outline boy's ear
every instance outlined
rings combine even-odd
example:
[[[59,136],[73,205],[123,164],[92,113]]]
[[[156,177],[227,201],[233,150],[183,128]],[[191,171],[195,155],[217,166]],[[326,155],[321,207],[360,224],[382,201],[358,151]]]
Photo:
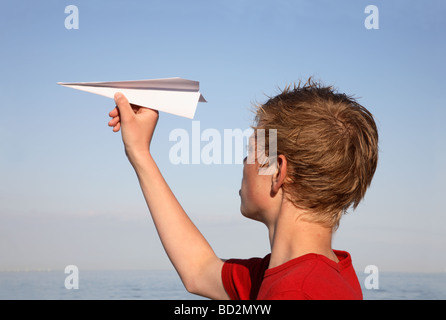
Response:
[[[272,175],[272,181],[271,190],[272,194],[277,194],[280,189],[283,185],[285,181],[287,172],[287,161],[284,155],[278,155],[276,161],[277,168],[275,172]]]

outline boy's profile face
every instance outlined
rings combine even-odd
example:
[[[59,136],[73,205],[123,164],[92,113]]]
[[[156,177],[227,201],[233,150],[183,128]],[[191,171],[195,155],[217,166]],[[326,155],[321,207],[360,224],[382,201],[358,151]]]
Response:
[[[251,151],[256,150],[256,145],[255,138],[251,137],[250,140],[250,150],[247,157],[244,158],[243,165],[243,174],[241,186],[239,193],[241,200],[241,205],[240,210],[243,215],[248,218],[264,222],[265,220],[268,209],[268,200],[270,196],[271,188],[271,175],[258,174],[261,166],[258,161],[256,153]]]

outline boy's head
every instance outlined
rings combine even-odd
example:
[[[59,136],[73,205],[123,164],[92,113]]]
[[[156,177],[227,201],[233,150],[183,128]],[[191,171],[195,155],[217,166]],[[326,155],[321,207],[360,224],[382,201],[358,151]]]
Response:
[[[335,92],[332,87],[325,87],[311,80],[305,84],[286,88],[283,92],[257,107],[254,129],[277,130],[277,156],[283,155],[287,159],[286,180],[282,187],[285,195],[295,206],[308,212],[304,220],[319,223],[327,227],[336,228],[342,215],[350,206],[357,207],[370,184],[377,166],[378,156],[378,132],[372,114],[351,97]]]

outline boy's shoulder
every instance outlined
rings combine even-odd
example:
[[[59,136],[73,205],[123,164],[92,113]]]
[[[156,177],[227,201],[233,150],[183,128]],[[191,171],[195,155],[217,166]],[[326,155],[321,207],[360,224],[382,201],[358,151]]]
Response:
[[[321,255],[312,253],[293,259],[279,266],[268,269],[270,254],[262,258],[240,259],[230,259],[223,265],[222,278],[226,291],[232,299],[258,299],[262,300],[275,299],[362,299],[362,294],[358,279],[352,265],[352,261],[349,253],[335,250],[339,262],[337,263]]]
[[[265,270],[263,281],[258,294],[258,299],[362,299],[362,294],[356,274],[353,268],[351,258],[348,252],[334,250],[337,256],[339,261],[338,263],[322,255],[311,253],[291,260],[277,267]]]

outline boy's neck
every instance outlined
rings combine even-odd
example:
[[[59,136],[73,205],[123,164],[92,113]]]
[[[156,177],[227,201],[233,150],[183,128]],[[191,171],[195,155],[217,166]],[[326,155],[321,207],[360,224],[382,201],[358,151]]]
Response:
[[[299,217],[303,212],[298,209],[288,202],[283,202],[276,219],[267,225],[269,232],[271,248],[271,255],[269,268],[276,267],[288,261],[310,253],[314,253],[323,255],[332,260],[338,262],[337,258],[331,247],[332,235],[332,229],[324,227],[319,224],[304,221]]]

